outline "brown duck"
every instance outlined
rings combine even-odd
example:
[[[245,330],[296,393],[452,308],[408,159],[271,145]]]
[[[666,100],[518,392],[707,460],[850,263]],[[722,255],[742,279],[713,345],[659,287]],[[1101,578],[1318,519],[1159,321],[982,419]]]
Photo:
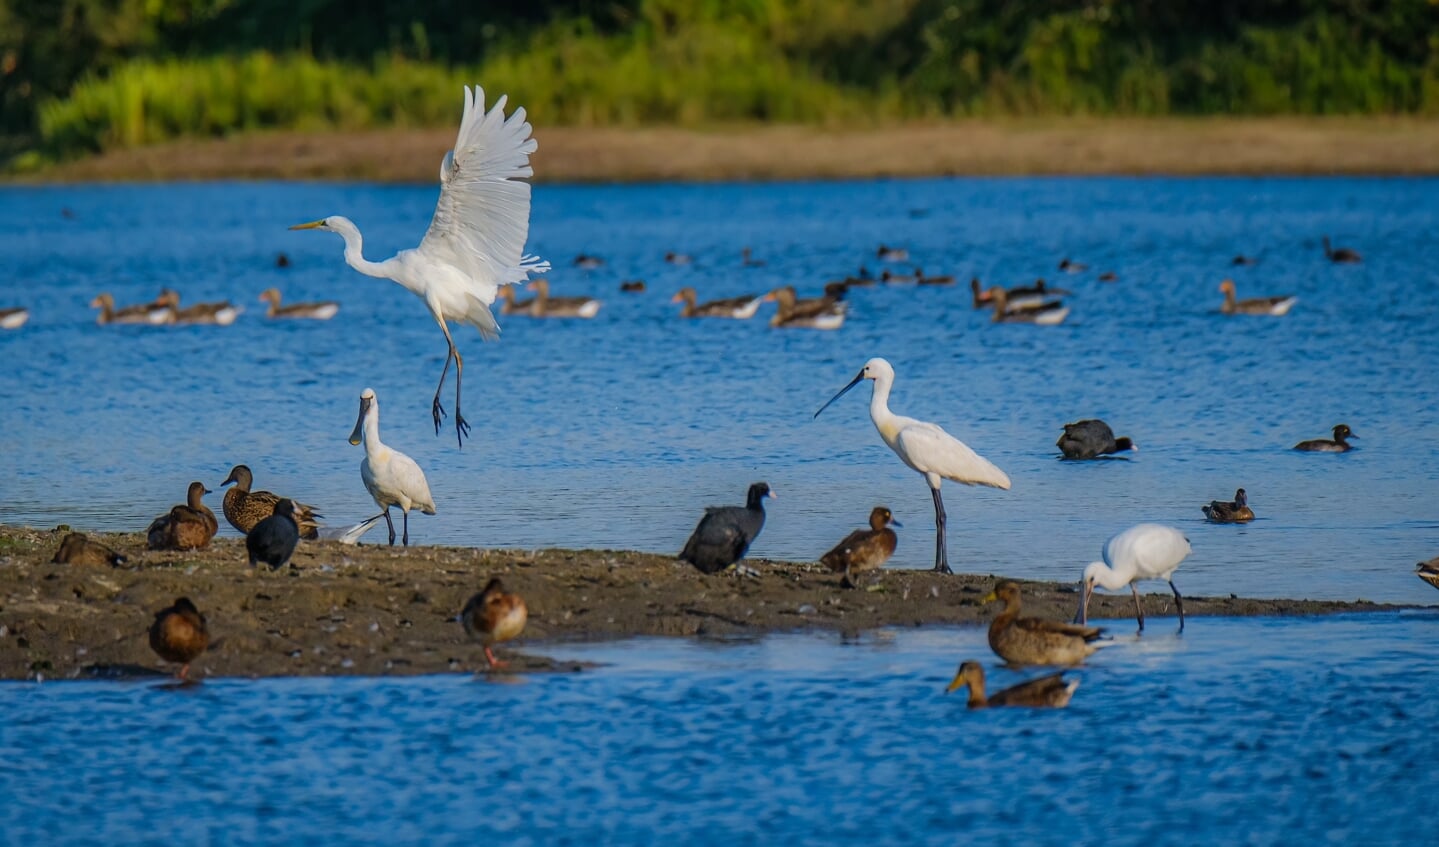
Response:
[[[1062,673],[1054,673],[1021,683],[986,697],[985,688],[985,674],[980,664],[974,661],[965,661],[959,667],[957,674],[946,689],[946,693],[967,685],[969,689],[968,708],[973,709],[989,707],[1011,707],[1062,708],[1068,705],[1079,684],[1079,680],[1065,681]]]
[[[829,296],[818,298],[799,299],[793,286],[784,286],[773,290],[763,297],[762,301],[775,301],[779,307],[769,323],[773,327],[800,327],[824,330],[833,330],[841,327],[845,319],[845,303]]]
[[[57,564],[88,565],[104,565],[117,566],[125,564],[128,559],[107,546],[92,540],[82,533],[72,532],[64,537],[52,561]]]
[[[221,486],[234,483],[235,487],[227,491],[223,499],[223,512],[228,522],[237,530],[246,535],[260,521],[274,513],[275,507],[281,498],[276,494],[266,491],[251,491],[253,476],[247,465],[234,466]],[[318,537],[318,516],[312,507],[295,501],[295,518],[302,539],[314,539]]]
[[[151,550],[184,550],[201,549],[207,546],[218,530],[218,522],[214,514],[202,501],[203,495],[211,493],[201,482],[195,481],[189,485],[186,504],[174,506],[168,513],[155,519],[147,530],[147,544]]]
[[[507,663],[495,659],[490,646],[516,638],[523,630],[527,620],[527,608],[524,601],[518,594],[506,592],[500,578],[491,579],[483,590],[468,600],[461,614],[461,620],[468,635],[482,644],[486,658],[491,668],[504,667]]]
[[[527,288],[536,292],[536,296],[532,299],[529,313],[535,317],[568,318],[594,318],[603,303],[598,299],[586,297],[552,297],[549,293],[549,282],[542,278],[530,282]]]
[[[1416,568],[1416,575],[1423,580],[1436,588],[1439,588],[1439,557],[1428,561],[1419,563]]]
[[[893,554],[897,545],[897,535],[890,526],[902,526],[893,517],[889,508],[879,506],[872,510],[869,520],[869,530],[854,530],[819,560],[833,572],[845,574],[841,584],[847,587],[855,587],[854,573],[880,569]]]
[[[747,319],[753,317],[762,301],[759,296],[753,295],[709,301],[704,303],[697,303],[697,293],[693,287],[684,287],[674,295],[670,302],[684,304],[680,314],[681,318],[708,317],[739,319]]]
[[[260,294],[259,301],[268,303],[266,317],[272,319],[297,319],[328,320],[336,315],[340,304],[336,301],[322,301],[297,303],[282,305],[281,294],[277,288],[271,287]]]
[[[1101,628],[1036,618],[1020,618],[1021,603],[1019,586],[1013,582],[1004,580],[982,602],[1004,601],[1005,607],[992,621],[988,631],[988,641],[994,652],[1012,665],[1078,665],[1101,646],[1093,643],[1103,633]]]
[[[177,677],[188,682],[189,664],[199,657],[208,648],[210,640],[205,618],[188,598],[182,597],[176,600],[173,605],[157,612],[149,631],[149,642],[152,649],[164,661],[182,664]]]
[[[1200,507],[1209,520],[1220,523],[1243,523],[1253,520],[1255,516],[1247,504],[1247,494],[1244,488],[1238,488],[1233,501],[1211,501],[1210,504]]]
[[[501,301],[499,314],[506,315],[514,314],[519,315],[531,315],[534,298],[522,300],[516,299],[513,285],[500,286],[499,297]]]
[[[1234,282],[1228,278],[1221,282],[1219,290],[1226,296],[1220,312],[1229,316],[1238,314],[1280,316],[1287,314],[1297,301],[1298,297],[1289,295],[1238,300]]]

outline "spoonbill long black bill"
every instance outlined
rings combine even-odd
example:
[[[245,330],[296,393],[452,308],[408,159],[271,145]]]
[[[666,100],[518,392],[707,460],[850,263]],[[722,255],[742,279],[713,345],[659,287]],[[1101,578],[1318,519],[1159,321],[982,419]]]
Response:
[[[931,491],[936,516],[936,549],[934,571],[952,573],[947,561],[946,542],[946,516],[940,491],[941,481],[947,479],[967,485],[983,485],[1008,490],[1012,484],[1005,473],[935,424],[897,415],[891,412],[887,403],[895,376],[892,366],[883,358],[873,358],[867,362],[856,377],[815,413],[815,418],[833,403],[864,379],[874,380],[870,409],[870,417],[885,444],[908,466],[923,475]]]

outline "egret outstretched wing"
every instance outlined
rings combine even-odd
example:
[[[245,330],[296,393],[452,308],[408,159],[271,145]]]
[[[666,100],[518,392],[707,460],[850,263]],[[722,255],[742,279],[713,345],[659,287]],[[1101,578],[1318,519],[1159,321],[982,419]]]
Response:
[[[548,271],[549,264],[521,253],[528,235],[531,187],[521,180],[533,175],[528,156],[538,148],[522,106],[506,118],[503,111],[507,98],[501,95],[488,113],[484,110],[484,91],[477,86],[472,90],[466,86],[463,115],[454,149],[446,154],[441,166],[441,192],[430,227],[416,252],[453,265],[472,279],[472,294],[487,306],[495,301],[499,285],[524,281],[529,273]]]

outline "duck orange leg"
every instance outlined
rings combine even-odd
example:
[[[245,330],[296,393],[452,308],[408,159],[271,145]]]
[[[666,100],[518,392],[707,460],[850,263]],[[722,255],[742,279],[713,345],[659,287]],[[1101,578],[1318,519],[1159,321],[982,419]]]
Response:
[[[488,662],[491,668],[498,668],[507,667],[508,663],[503,661],[497,660],[494,656],[489,645],[485,645],[483,649]]]

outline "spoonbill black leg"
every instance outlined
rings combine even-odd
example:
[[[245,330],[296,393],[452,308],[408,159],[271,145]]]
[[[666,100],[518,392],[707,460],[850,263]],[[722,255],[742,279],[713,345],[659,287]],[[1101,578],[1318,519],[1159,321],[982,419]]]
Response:
[[[403,546],[408,546],[408,510],[404,510],[402,517],[403,519],[403,541],[402,539]]]
[[[936,524],[936,558],[934,571],[951,575],[951,570],[947,563],[946,528],[946,515],[939,488],[931,488],[935,508]]]
[[[1173,582],[1169,579],[1168,583],[1174,595],[1180,619],[1179,632],[1183,633],[1185,621],[1184,613],[1181,596]]]
[[[387,523],[389,535],[389,546],[394,546],[396,535],[394,530],[389,508],[387,507],[383,513]]]
[[[1131,582],[1130,587],[1135,601],[1139,631],[1144,630],[1144,617],[1140,598],[1135,583]]]

